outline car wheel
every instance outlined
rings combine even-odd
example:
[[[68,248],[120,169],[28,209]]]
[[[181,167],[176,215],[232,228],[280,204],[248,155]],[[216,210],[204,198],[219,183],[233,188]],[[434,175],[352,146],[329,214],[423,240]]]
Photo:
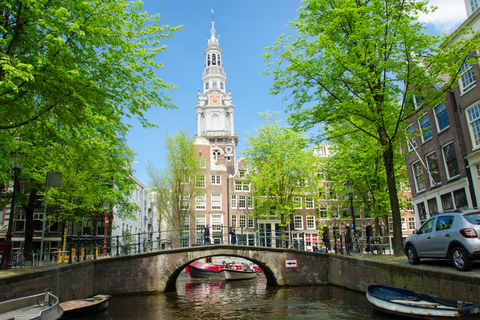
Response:
[[[470,270],[473,266],[473,261],[465,252],[461,247],[455,247],[452,251],[451,255],[452,261],[455,267],[460,271],[466,271]]]
[[[420,263],[420,258],[419,258],[417,253],[414,247],[410,245],[407,249],[407,257],[410,264],[415,265]]]

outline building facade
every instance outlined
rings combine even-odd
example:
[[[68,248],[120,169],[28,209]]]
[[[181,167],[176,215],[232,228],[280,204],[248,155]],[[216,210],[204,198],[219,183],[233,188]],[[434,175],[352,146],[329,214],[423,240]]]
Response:
[[[459,83],[446,94],[444,102],[420,114],[420,117],[410,117],[407,126],[407,131],[410,135],[407,144],[408,153],[406,160],[417,221],[417,227],[431,216],[441,211],[477,207],[479,197],[480,181],[480,92],[477,85],[479,68],[478,64],[472,65],[465,63],[462,68]],[[479,19],[478,0],[465,0],[468,17],[461,27],[472,27],[475,31],[479,31]],[[458,41],[462,36],[456,30],[452,42]],[[412,102],[414,109],[421,97],[416,97]]]

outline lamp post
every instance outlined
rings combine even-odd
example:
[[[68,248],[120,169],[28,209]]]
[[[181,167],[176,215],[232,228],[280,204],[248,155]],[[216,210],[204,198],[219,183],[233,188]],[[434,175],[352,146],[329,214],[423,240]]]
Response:
[[[337,211],[332,209],[332,217],[334,220],[334,249],[335,253],[338,253],[337,240],[337,227],[336,223],[337,215]]]
[[[11,152],[12,164],[12,170],[14,178],[12,201],[8,227],[5,241],[4,246],[4,253],[2,257],[0,265],[0,269],[8,269],[12,268],[12,242],[13,230],[15,207],[16,194],[18,187],[18,177],[22,170],[24,160],[25,156],[23,153],[17,153]]]
[[[108,222],[107,211],[109,207],[109,204],[108,200],[104,200],[103,202],[104,216],[104,235],[103,252],[103,256],[106,257],[107,255],[107,230]]]
[[[355,214],[353,204],[353,184],[351,181],[347,180],[345,187],[348,193],[350,204],[349,211],[352,217],[353,223],[353,236],[355,236],[356,232],[355,218]]]

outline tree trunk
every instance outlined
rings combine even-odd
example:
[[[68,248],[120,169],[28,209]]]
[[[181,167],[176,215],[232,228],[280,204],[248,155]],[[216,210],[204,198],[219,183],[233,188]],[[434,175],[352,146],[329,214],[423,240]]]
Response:
[[[401,215],[399,205],[396,182],[394,167],[394,154],[392,146],[389,144],[383,154],[384,165],[386,170],[386,177],[390,201],[393,224],[393,247],[395,256],[402,256],[403,254],[402,227],[401,229]],[[388,230],[386,233],[388,234]]]

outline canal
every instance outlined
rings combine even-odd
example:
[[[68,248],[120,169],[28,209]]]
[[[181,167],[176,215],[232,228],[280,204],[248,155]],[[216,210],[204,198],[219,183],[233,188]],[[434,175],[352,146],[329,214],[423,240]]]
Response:
[[[127,296],[117,296],[110,299],[108,310],[105,312],[76,319],[89,320],[127,320],[150,319],[203,319],[227,320],[234,319],[266,319],[270,320],[285,319],[379,319],[392,319],[379,313],[375,313],[363,294],[353,291],[333,286],[323,286],[266,288],[266,279],[259,275],[257,279],[228,282],[220,278],[194,279],[182,274],[177,281],[177,292],[153,295]]]

